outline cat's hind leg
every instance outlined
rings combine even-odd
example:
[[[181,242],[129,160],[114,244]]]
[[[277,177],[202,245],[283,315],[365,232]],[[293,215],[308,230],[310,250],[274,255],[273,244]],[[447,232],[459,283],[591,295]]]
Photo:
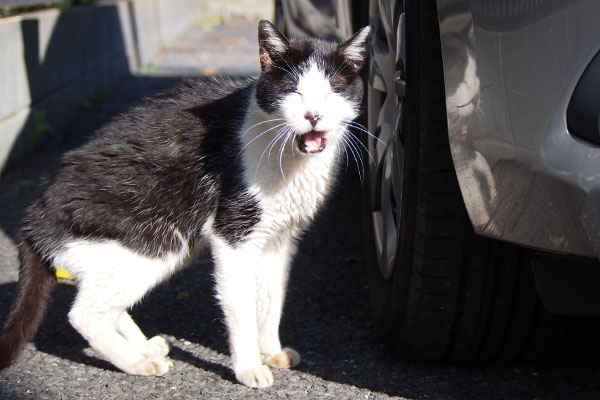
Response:
[[[164,375],[173,364],[166,356],[168,352],[168,345],[164,339],[158,338],[147,339],[128,314],[126,310],[136,303],[154,286],[172,273],[177,266],[177,259],[166,257],[160,259],[144,256],[134,252],[115,242],[96,242],[83,240],[69,244],[55,260],[57,264],[64,266],[75,275],[78,281],[78,292],[69,316],[69,320],[73,326],[89,343],[92,348],[102,357],[127,373],[137,375]]]
[[[87,340],[89,344],[99,355],[123,371],[133,375],[164,375],[173,364],[166,357],[156,354],[149,356],[141,351],[139,347],[134,345],[118,332],[119,315],[125,311],[116,309],[102,311],[98,310],[92,310],[76,302],[69,314],[69,320],[75,329]]]
[[[145,357],[150,358],[165,356],[169,353],[170,347],[167,341],[160,336],[155,336],[150,339],[146,337],[128,313],[125,310],[121,315],[118,320],[117,330],[128,342],[137,347]]]

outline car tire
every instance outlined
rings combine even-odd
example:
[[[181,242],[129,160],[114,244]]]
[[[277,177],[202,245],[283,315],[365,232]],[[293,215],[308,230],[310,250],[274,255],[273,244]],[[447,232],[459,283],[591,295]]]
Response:
[[[368,83],[368,126],[374,137],[365,140],[367,167],[363,184],[369,290],[375,337],[404,359],[424,361],[446,361],[455,362],[512,360],[524,357],[547,358],[561,338],[562,326],[560,319],[542,309],[534,283],[531,266],[532,251],[479,236],[474,233],[463,203],[449,147],[439,29],[435,0],[406,0],[402,1],[370,1],[369,15],[374,34]]]

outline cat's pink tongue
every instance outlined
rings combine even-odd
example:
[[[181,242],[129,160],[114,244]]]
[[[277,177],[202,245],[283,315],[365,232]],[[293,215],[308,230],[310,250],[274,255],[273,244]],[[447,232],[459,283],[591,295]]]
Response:
[[[303,135],[304,148],[306,152],[310,153],[321,152],[324,148],[324,132],[316,131],[311,131]]]

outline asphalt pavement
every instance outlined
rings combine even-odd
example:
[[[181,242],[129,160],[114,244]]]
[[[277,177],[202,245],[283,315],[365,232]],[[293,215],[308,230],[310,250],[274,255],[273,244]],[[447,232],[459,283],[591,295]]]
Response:
[[[385,347],[371,340],[360,198],[361,188],[355,166],[350,164],[340,179],[334,195],[302,242],[294,263],[281,329],[282,342],[300,351],[302,362],[296,369],[275,371],[275,384],[269,389],[253,390],[237,383],[231,370],[226,335],[220,311],[213,295],[212,263],[206,256],[156,289],[131,313],[147,336],[162,335],[170,342],[174,368],[164,377],[143,377],[129,376],[96,357],[84,341],[69,325],[66,316],[74,294],[73,287],[62,285],[56,290],[41,329],[15,365],[0,373],[0,399],[300,399],[600,399],[600,330],[589,321],[573,320],[558,358],[544,363],[494,366],[460,366],[407,363],[392,357]],[[152,64],[86,103],[72,122],[55,130],[53,138],[40,150],[6,170],[0,178],[0,321],[4,321],[15,288],[18,266],[15,238],[25,207],[34,197],[42,177],[56,167],[59,154],[83,142],[88,135],[112,117],[140,99],[176,84],[184,76],[231,75],[242,76],[259,72],[255,21],[207,19],[191,29],[176,42],[159,53]]]

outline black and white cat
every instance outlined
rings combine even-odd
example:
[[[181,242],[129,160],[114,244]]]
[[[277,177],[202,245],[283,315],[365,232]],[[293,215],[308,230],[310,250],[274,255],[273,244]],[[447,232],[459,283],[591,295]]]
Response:
[[[363,92],[362,72],[371,38],[370,27],[364,28],[342,45],[313,39],[287,40],[271,23],[262,20],[259,26],[261,76],[245,81],[188,81],[173,90],[149,99],[101,129],[88,144],[63,156],[60,170],[46,183],[40,198],[30,206],[22,229],[19,250],[21,269],[15,298],[0,339],[0,368],[9,367],[40,325],[46,303],[55,282],[53,267],[59,264],[77,279],[78,291],[68,320],[98,354],[127,373],[141,375],[164,375],[172,365],[167,340],[157,336],[148,340],[127,313],[149,290],[188,263],[205,244],[210,245],[215,265],[216,290],[228,330],[233,367],[237,380],[250,387],[267,387],[274,381],[269,367],[288,368],[300,363],[298,352],[280,345],[278,332],[290,262],[296,250],[296,242],[330,192],[337,170],[338,161],[347,142],[353,152],[358,149],[346,130],[358,114]]]
[[[468,127],[466,122],[467,118],[476,112],[479,106],[480,96],[480,80],[477,74],[476,56],[474,38],[473,25],[470,21],[464,28],[457,32],[447,33],[441,36],[443,54],[445,62],[444,79],[446,94],[446,106],[448,118],[449,132],[452,137],[459,137],[467,134]]]
[[[481,89],[477,69],[474,30],[473,24],[471,20],[459,31],[442,35],[442,50],[446,64],[452,67],[445,69],[446,104],[450,142],[450,147],[462,191],[470,200],[465,204],[471,221],[476,228],[491,230],[495,229],[492,218],[491,202],[495,201],[497,195],[495,179],[486,159],[473,145],[476,140],[469,131],[469,125],[473,118],[480,109]]]

